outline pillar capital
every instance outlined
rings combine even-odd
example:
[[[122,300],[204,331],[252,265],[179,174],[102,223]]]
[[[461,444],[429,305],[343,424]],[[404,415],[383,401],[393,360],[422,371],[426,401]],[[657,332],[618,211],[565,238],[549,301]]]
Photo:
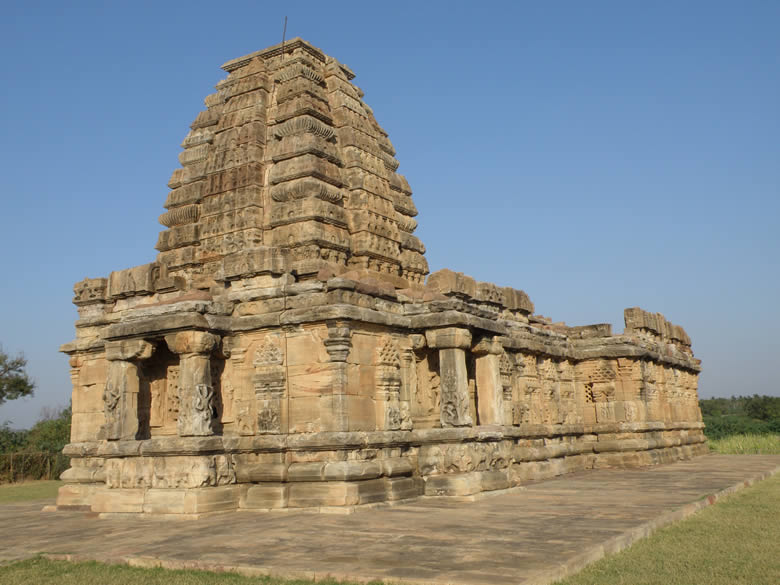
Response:
[[[105,343],[106,360],[111,361],[119,361],[142,360],[150,358],[153,353],[155,348],[153,344],[143,339],[129,339],[131,340],[111,341]]]
[[[501,355],[503,351],[503,347],[500,341],[495,337],[484,337],[477,342],[472,348],[472,352],[476,355]]]
[[[429,347],[437,349],[448,349],[453,348],[466,349],[470,348],[472,339],[470,331],[464,328],[450,327],[445,328],[427,330],[425,333],[426,340]]]
[[[210,333],[203,331],[184,331],[165,336],[165,341],[171,351],[178,354],[206,354],[210,353],[219,341],[219,337]]]

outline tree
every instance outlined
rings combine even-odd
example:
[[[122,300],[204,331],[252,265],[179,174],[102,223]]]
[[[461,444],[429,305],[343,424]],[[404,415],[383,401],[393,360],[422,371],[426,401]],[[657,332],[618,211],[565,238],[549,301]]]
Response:
[[[9,400],[13,400],[22,397],[32,395],[34,388],[34,383],[29,377],[25,370],[27,362],[23,355],[19,354],[17,357],[13,358],[4,352],[0,346],[0,405]]]
[[[25,447],[30,450],[38,451],[57,452],[61,451],[66,444],[70,442],[71,419],[72,414],[70,406],[64,409],[46,409],[42,417],[27,433],[25,440]]]

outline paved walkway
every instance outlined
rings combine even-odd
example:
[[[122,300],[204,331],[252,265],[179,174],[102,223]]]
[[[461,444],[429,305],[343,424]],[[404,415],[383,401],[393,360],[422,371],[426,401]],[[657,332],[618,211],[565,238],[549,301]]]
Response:
[[[498,585],[509,583],[526,585],[548,583],[604,555],[621,549],[661,525],[680,518],[712,502],[726,490],[732,490],[780,470],[780,456],[735,456],[709,455],[689,461],[640,469],[590,471],[532,484],[525,488],[466,502],[442,498],[427,498],[391,507],[361,509],[350,515],[317,514],[301,512],[232,512],[194,520],[126,519],[99,519],[91,514],[75,512],[41,512],[41,502],[0,506],[0,560],[23,558],[39,552],[70,555],[74,558],[173,567],[232,568],[248,574],[269,574],[320,579],[328,575],[356,580],[383,579],[399,582]]]

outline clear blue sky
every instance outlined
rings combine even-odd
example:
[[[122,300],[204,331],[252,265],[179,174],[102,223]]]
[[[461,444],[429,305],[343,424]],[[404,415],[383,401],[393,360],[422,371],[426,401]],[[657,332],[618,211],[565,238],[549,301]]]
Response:
[[[780,3],[776,2],[357,2],[27,2],[5,2],[0,27],[0,61],[3,77],[0,108],[2,286],[0,290],[0,342],[8,352],[24,351],[38,386],[35,397],[0,406],[0,419],[21,428],[35,422],[43,406],[66,405],[71,392],[67,360],[56,349],[74,337],[73,282],[153,260],[167,180],[176,166],[180,143],[214,85],[222,78],[221,63],[281,41],[284,15],[289,17],[287,37],[301,36],[353,68],[369,104],[394,143],[420,212],[418,229],[432,270],[448,267],[487,281],[526,289],[541,314],[575,325],[609,321],[622,332],[622,308],[639,305],[685,327],[704,366],[699,393],[704,397],[751,393],[780,394],[776,364],[780,350]]]

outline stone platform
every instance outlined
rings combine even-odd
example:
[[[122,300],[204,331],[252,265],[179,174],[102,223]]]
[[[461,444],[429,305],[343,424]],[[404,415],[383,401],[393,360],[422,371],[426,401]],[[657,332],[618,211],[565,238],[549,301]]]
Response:
[[[152,517],[129,517],[125,519],[100,519],[93,513],[40,511],[41,502],[0,506],[0,522],[7,530],[0,548],[0,561],[24,558],[41,552],[71,558],[174,568],[232,569],[247,574],[262,574],[319,579],[329,576],[360,581],[375,579],[411,583],[498,584],[519,583],[524,585],[550,583],[607,554],[621,550],[664,524],[681,519],[731,491],[780,471],[780,456],[739,456],[707,455],[693,460],[637,469],[601,469],[534,483],[518,490],[479,496],[471,503],[448,498],[425,497],[391,506],[363,508],[352,514],[313,514],[292,510],[269,512],[242,511],[222,513],[193,521],[173,521]]]

